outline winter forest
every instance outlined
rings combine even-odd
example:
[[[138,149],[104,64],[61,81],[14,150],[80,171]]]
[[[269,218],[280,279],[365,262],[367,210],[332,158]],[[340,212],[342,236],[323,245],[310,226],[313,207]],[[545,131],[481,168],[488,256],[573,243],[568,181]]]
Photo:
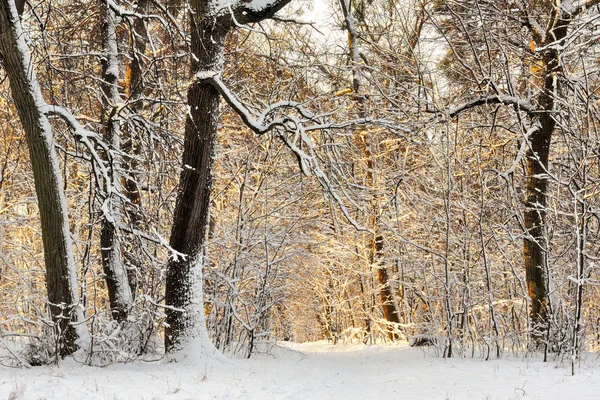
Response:
[[[585,369],[582,360],[600,351],[600,0],[22,0],[0,0],[0,364],[0,373],[44,365],[112,366],[118,364],[159,362],[159,366],[202,360],[250,359],[309,342],[374,349],[405,342],[424,350],[432,360],[464,359],[493,360],[528,356],[562,365],[570,377]]]

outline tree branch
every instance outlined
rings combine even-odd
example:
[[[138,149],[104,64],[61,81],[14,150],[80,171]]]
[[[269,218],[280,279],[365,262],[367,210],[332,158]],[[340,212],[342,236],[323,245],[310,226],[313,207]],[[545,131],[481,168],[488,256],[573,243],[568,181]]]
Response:
[[[503,172],[498,172],[499,176],[506,180],[507,184],[509,182],[509,178],[516,170],[516,169],[521,162],[526,153],[530,138],[534,134],[541,129],[540,125],[539,120],[536,120],[529,129],[524,135],[521,144],[514,161],[509,169]]]
[[[222,81],[219,74],[214,71],[201,71],[196,76],[197,80],[207,82],[215,88],[234,111],[238,114],[245,124],[257,134],[265,134],[277,128],[281,128],[290,134],[279,133],[279,137],[297,158],[301,171],[307,176],[312,172],[321,186],[332,196],[346,219],[358,231],[372,232],[358,223],[350,214],[349,210],[345,206],[342,199],[329,178],[320,167],[318,160],[314,152],[314,144],[307,132],[345,127],[360,123],[364,124],[372,121],[368,118],[336,124],[319,123],[305,127],[303,120],[293,114],[274,119],[268,123],[264,121],[274,112],[283,108],[291,108],[295,110],[304,118],[310,121],[316,121],[316,117],[299,103],[291,101],[284,101],[272,104],[256,118],[252,114],[245,105],[240,102],[229,90]]]
[[[274,0],[265,2],[264,0],[252,0],[249,2],[239,1],[216,10],[216,15],[214,15],[217,19],[216,23],[226,27],[232,27],[238,24],[244,24],[257,23],[270,18],[293,0]]]
[[[518,2],[516,5],[519,9],[522,15],[521,19],[523,26],[527,27],[529,30],[535,43],[539,45],[543,43],[545,38],[544,31],[538,22],[530,15],[528,9]]]
[[[524,111],[530,114],[538,111],[536,107],[527,101],[511,96],[497,95],[488,96],[479,98],[466,103],[458,107],[451,109],[446,112],[449,118],[453,118],[465,111],[479,106],[495,104],[510,105],[514,107],[518,111]]]

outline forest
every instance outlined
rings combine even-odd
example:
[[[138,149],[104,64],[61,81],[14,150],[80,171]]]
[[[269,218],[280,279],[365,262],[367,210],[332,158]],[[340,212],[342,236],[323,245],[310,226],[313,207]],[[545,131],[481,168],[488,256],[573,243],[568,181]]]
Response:
[[[246,358],[268,350],[277,342],[383,343],[407,341],[416,346],[430,346],[439,358],[478,357],[489,359],[533,352],[547,359],[567,359],[574,375],[582,354],[600,349],[600,0],[61,0],[0,0],[0,365],[22,367],[59,363],[67,357],[94,366],[162,358],[177,361],[192,357],[213,357],[220,352]]]

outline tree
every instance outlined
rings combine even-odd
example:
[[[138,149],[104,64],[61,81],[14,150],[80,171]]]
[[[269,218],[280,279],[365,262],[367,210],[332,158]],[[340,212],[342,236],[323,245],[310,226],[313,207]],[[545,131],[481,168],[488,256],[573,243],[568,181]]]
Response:
[[[186,120],[182,166],[170,240],[172,254],[168,264],[165,291],[166,314],[165,347],[170,354],[182,349],[196,338],[202,343],[207,339],[202,294],[202,252],[208,221],[216,136],[218,127],[219,91],[206,78],[223,73],[225,42],[228,33],[238,24],[254,23],[269,18],[292,0],[280,0],[258,5],[237,1],[222,9],[217,1],[192,0],[191,4],[190,25],[192,62],[190,74],[193,80],[188,90],[187,99],[189,112]]]
[[[527,285],[531,302],[531,319],[534,330],[542,332],[534,332],[534,340],[539,344],[544,332],[549,327],[552,310],[549,298],[549,276],[548,255],[550,244],[548,238],[546,215],[549,174],[549,157],[552,139],[555,132],[557,118],[556,113],[559,109],[560,95],[563,90],[561,76],[564,72],[561,60],[561,48],[567,41],[572,22],[587,10],[600,2],[596,0],[586,0],[572,3],[555,2],[552,7],[545,31],[540,29],[540,25],[529,13],[527,9],[523,8],[525,23],[531,32],[532,40],[532,48],[541,47],[542,87],[537,99],[538,107],[535,114],[531,114],[532,120],[531,128],[528,132],[530,144],[525,155],[527,166],[527,175],[524,220],[528,235],[524,240],[524,256]]]
[[[125,265],[123,260],[120,228],[122,224],[121,209],[121,179],[122,175],[121,148],[121,110],[123,103],[119,90],[118,78],[119,70],[117,32],[119,18],[109,1],[102,1],[102,37],[103,52],[102,63],[102,88],[104,104],[102,111],[105,128],[105,140],[109,145],[110,150],[105,156],[110,165],[109,174],[105,179],[103,191],[104,196],[102,209],[103,215],[100,242],[103,268],[105,273],[112,315],[118,322],[126,319],[133,305],[133,295]]]
[[[0,4],[0,52],[5,69],[10,81],[13,97],[25,132],[34,175],[36,191],[40,212],[46,271],[46,283],[50,313],[54,323],[58,346],[58,354],[65,356],[73,353],[80,347],[85,347],[89,335],[84,322],[83,311],[79,302],[78,287],[69,228],[68,214],[61,175],[55,150],[51,126],[47,116],[51,109],[44,101],[31,60],[17,9],[14,0],[3,0]]]
[[[379,185],[376,176],[376,160],[378,156],[374,153],[369,135],[365,132],[358,132],[361,150],[366,161],[366,186],[375,192],[370,205],[371,219],[369,227],[372,231],[369,260],[371,265],[376,271],[380,287],[380,300],[385,320],[393,325],[400,323],[399,315],[388,268],[383,261],[385,239],[381,231],[381,196],[377,194]],[[352,67],[352,85],[353,95],[357,105],[359,117],[364,118],[368,115],[365,106],[365,100],[363,91],[360,53],[357,29],[349,0],[340,0],[341,7],[345,22],[345,27],[348,33],[349,56]],[[388,334],[391,340],[399,339],[397,334],[391,328]]]
[[[1,339],[29,347],[12,358],[14,364],[50,362],[85,345],[86,325],[91,333],[86,362],[100,364],[133,360],[145,352],[162,352],[157,336],[164,330],[167,356],[189,348],[211,356],[209,336],[220,350],[250,353],[277,339],[383,342],[404,335],[417,344],[434,344],[439,356],[494,355],[543,347],[572,357],[574,370],[580,352],[590,347],[589,332],[598,328],[597,260],[600,256],[600,129],[597,23],[599,2],[589,1],[554,2],[537,0],[501,2],[482,0],[357,0],[332,2],[330,24],[321,28],[295,18],[311,19],[308,0],[273,15],[291,0],[137,2],[68,0],[22,13],[21,32],[11,10],[0,26],[6,79],[0,82],[1,121],[0,150],[0,291]],[[34,169],[23,168],[28,144]],[[30,222],[42,218],[43,233]],[[20,135],[17,113],[28,134]],[[47,266],[47,289],[42,275]]]
[[[467,0],[456,4],[440,2],[437,6],[447,11],[456,24],[451,27],[447,24],[437,26],[447,38],[451,37],[450,30],[455,29],[461,32],[462,42],[449,39],[452,54],[465,58],[458,61],[457,70],[464,72],[459,78],[475,83],[482,90],[491,92],[447,112],[452,119],[464,111],[484,105],[498,104],[513,107],[522,130],[523,141],[512,168],[499,175],[509,180],[522,159],[525,163],[525,189],[523,214],[523,260],[530,303],[530,319],[534,346],[541,346],[550,335],[550,328],[553,311],[550,299],[550,275],[549,256],[551,249],[548,231],[548,199],[552,177],[550,162],[551,146],[558,122],[565,113],[561,98],[567,89],[563,56],[568,52],[567,45],[575,30],[574,21],[584,19],[586,11],[600,2],[593,0],[570,2],[519,1],[505,8],[491,7],[485,2]],[[505,76],[498,74],[502,69],[491,56],[493,51],[509,62],[514,61],[502,46],[505,42],[504,33],[492,22],[493,14],[512,14],[511,7],[516,7],[518,18],[508,19],[504,29],[518,30],[520,25],[527,28],[529,35],[528,43],[519,43],[518,51],[526,54],[522,68],[529,72],[522,71],[519,86],[513,85],[512,71],[505,71]],[[482,30],[473,29],[477,21],[485,24]],[[467,65],[466,59],[473,61],[475,66]],[[529,118],[528,122],[522,119],[521,114]]]

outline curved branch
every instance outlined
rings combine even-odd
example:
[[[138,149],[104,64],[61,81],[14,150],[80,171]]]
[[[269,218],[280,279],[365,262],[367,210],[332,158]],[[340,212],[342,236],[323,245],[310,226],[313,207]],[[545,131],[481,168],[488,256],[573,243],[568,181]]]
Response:
[[[495,104],[509,105],[514,107],[518,111],[524,111],[530,114],[537,112],[537,108],[529,102],[512,96],[498,95],[492,95],[473,100],[462,105],[449,110],[446,113],[449,118],[453,118],[463,112],[479,106]]]
[[[220,25],[225,28],[229,28],[237,25],[244,24],[257,23],[267,19],[272,18],[275,14],[293,0],[274,0],[270,1],[260,0],[240,0],[231,4],[227,4],[213,11],[213,17],[216,18],[216,24]]]
[[[214,71],[202,71],[195,75],[198,80],[211,84],[219,93],[234,111],[238,114],[245,124],[257,134],[265,134],[277,128],[281,128],[290,135],[279,133],[279,137],[297,158],[300,169],[307,177],[311,172],[316,178],[319,183],[334,199],[346,219],[355,229],[372,233],[370,229],[361,226],[351,215],[349,211],[345,206],[342,198],[328,177],[321,168],[314,153],[314,144],[307,132],[321,130],[343,128],[357,124],[365,124],[374,122],[369,118],[364,118],[357,120],[336,124],[319,123],[305,127],[303,121],[293,115],[288,115],[275,119],[267,124],[263,121],[276,110],[284,108],[291,108],[299,112],[302,117],[315,121],[316,117],[311,113],[303,108],[301,104],[293,101],[284,101],[272,104],[260,114],[259,118],[255,118],[245,105],[236,98],[221,80],[220,74]],[[392,122],[385,121],[390,127]],[[384,126],[384,120],[379,122]]]

